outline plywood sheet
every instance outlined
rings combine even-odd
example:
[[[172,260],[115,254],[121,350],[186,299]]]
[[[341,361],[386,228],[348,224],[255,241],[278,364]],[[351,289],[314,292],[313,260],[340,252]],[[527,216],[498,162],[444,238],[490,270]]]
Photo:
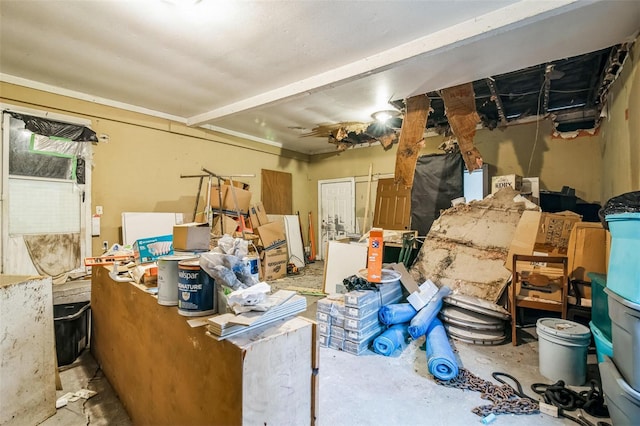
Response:
[[[261,176],[261,199],[266,212],[270,214],[290,215],[293,213],[292,206],[292,177],[291,173],[262,169]]]
[[[476,110],[475,95],[472,82],[460,85],[441,90],[441,96],[442,96],[448,121],[454,134],[457,138],[459,147],[466,166],[469,171],[482,167],[483,161],[480,153],[473,142],[476,131],[476,126],[480,122],[480,118]]]
[[[55,413],[56,389],[56,377],[54,321],[51,278],[20,276],[8,276],[0,275],[0,352],[2,360],[0,364],[0,385],[2,392],[0,399],[0,424],[4,426],[34,425],[40,423]]]
[[[407,99],[407,111],[403,120],[396,158],[395,175],[395,182],[406,187],[412,187],[417,157],[422,146],[426,124],[430,106],[430,101],[428,97],[424,95],[419,95]]]

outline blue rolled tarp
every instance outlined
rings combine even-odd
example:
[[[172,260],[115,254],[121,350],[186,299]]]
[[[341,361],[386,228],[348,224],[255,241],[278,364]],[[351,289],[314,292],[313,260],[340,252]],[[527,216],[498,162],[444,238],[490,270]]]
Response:
[[[399,303],[395,304],[383,305],[378,311],[379,320],[382,324],[389,325],[405,323],[410,321],[417,313],[417,312],[410,303]]]
[[[384,332],[374,340],[373,345],[374,351],[379,354],[386,356],[392,355],[398,348],[402,348],[408,337],[407,324],[395,324]]]
[[[421,309],[413,318],[408,329],[409,333],[413,339],[416,339],[423,335],[425,335],[431,323],[436,317],[442,306],[442,299],[451,293],[450,287],[444,286],[439,289],[439,290],[429,302],[426,306]]]
[[[457,376],[459,371],[457,360],[449,342],[443,323],[437,318],[432,321],[429,329],[426,334],[426,355],[429,372],[438,379],[445,381],[451,380]]]

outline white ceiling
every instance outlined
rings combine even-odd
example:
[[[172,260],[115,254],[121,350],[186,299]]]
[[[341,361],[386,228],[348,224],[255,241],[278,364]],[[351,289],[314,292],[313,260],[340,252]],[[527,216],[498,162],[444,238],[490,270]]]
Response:
[[[509,0],[411,1],[263,1],[203,0],[190,7],[178,6],[167,0],[75,0],[24,1],[0,0],[0,76],[1,80],[165,117],[192,125],[204,125],[304,153],[315,153],[336,150],[325,138],[302,136],[318,125],[370,120],[371,113],[388,107],[387,102],[599,49],[632,39],[640,28],[640,1]]]

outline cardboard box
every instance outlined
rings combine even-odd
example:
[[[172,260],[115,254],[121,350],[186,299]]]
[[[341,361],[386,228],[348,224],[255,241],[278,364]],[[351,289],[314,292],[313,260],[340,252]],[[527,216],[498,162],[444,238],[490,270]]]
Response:
[[[210,200],[210,204],[213,209],[220,209],[219,196],[220,191],[223,201],[222,210],[231,211],[235,212],[239,211],[244,214],[248,213],[252,195],[250,191],[235,187],[231,187],[228,185],[222,185],[221,190],[217,186],[211,187]],[[236,205],[236,199],[237,201],[237,208]]]
[[[514,174],[509,175],[493,176],[492,179],[491,193],[494,194],[499,190],[505,187],[510,187],[516,191],[520,191],[522,187],[522,177],[518,175]]]
[[[175,250],[197,251],[198,250],[209,250],[210,238],[210,231],[208,223],[201,223],[193,222],[174,226],[173,229],[173,246]]]
[[[576,222],[571,233],[568,246],[568,268],[570,278],[583,281],[590,282],[587,272],[601,273],[606,275],[606,232],[600,223],[580,222]]]
[[[287,272],[288,256],[286,245],[278,248],[262,251],[261,256],[262,276],[264,281],[268,281],[286,277]]]
[[[173,254],[173,235],[163,235],[165,236],[160,236],[136,240],[133,245],[134,257],[136,263],[138,264],[152,262],[156,261],[160,256]]]
[[[257,203],[252,205],[249,209],[249,213],[252,225],[255,229],[259,226],[265,225],[269,222],[266,211],[265,212],[264,206],[262,202]]]
[[[383,229],[379,228],[372,228],[369,233],[368,259],[367,266],[367,280],[370,282],[380,282],[382,278],[382,264],[384,243],[383,240]]]
[[[232,181],[228,179],[224,179],[223,182],[224,185],[232,185],[235,187],[246,190],[249,190],[250,188],[249,184],[235,180]]]
[[[210,196],[210,206],[215,209],[220,209],[221,207],[220,202],[220,198],[222,200],[222,204],[224,205],[224,201],[229,187],[225,185],[220,186],[222,187],[214,186],[211,187]]]
[[[229,210],[234,212],[239,211],[244,214],[248,214],[251,201],[252,195],[250,191],[234,187],[228,187],[228,189],[225,196],[223,208],[225,210]]]
[[[580,215],[572,212],[548,213],[527,210],[524,211],[516,228],[510,247],[505,266],[507,269],[512,270],[513,254],[560,256],[567,255],[569,240],[574,224],[581,221]]]
[[[285,245],[286,247],[286,235],[283,223],[280,221],[276,221],[257,227],[256,231],[260,237],[263,246],[265,250],[269,250],[275,248]]]
[[[225,215],[218,215],[214,217],[211,232],[213,235],[220,236],[226,234],[233,236],[238,226],[238,224],[235,219],[229,216]],[[222,224],[222,229],[220,228]]]

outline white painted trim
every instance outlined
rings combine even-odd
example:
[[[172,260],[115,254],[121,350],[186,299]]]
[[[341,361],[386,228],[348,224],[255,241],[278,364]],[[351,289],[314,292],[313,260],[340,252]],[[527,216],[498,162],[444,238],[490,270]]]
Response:
[[[0,211],[0,273],[4,274],[4,250],[7,246],[8,242],[8,234],[9,226],[8,217],[9,209],[6,200],[8,189],[8,163],[9,143],[4,142],[9,140],[10,122],[10,114],[5,114],[0,111],[0,119],[2,123],[2,133],[0,137]]]
[[[283,144],[258,137],[231,130],[209,124],[205,124],[200,126],[201,127],[213,131],[253,141],[260,143],[269,145],[281,148],[283,148]]]
[[[0,73],[0,80],[5,82],[30,88],[85,101],[121,109],[178,122],[186,125],[187,120],[183,117],[168,114],[138,106],[125,103],[109,99],[91,95],[81,92],[63,88],[35,81],[7,74]]]
[[[352,81],[360,77],[371,75],[388,69],[393,65],[420,55],[433,54],[444,49],[450,50],[458,46],[467,44],[478,38],[485,38],[497,32],[505,32],[514,25],[523,26],[542,19],[550,15],[556,15],[577,8],[589,5],[591,1],[566,0],[546,1],[542,2],[522,0],[516,3],[400,45],[356,61],[251,97],[187,118],[187,125],[196,126],[220,118],[259,107],[302,97],[327,87]]]
[[[61,122],[89,127],[91,127],[91,120],[67,115],[24,107],[4,103],[0,103],[0,110],[3,112],[12,112],[29,115]]]

